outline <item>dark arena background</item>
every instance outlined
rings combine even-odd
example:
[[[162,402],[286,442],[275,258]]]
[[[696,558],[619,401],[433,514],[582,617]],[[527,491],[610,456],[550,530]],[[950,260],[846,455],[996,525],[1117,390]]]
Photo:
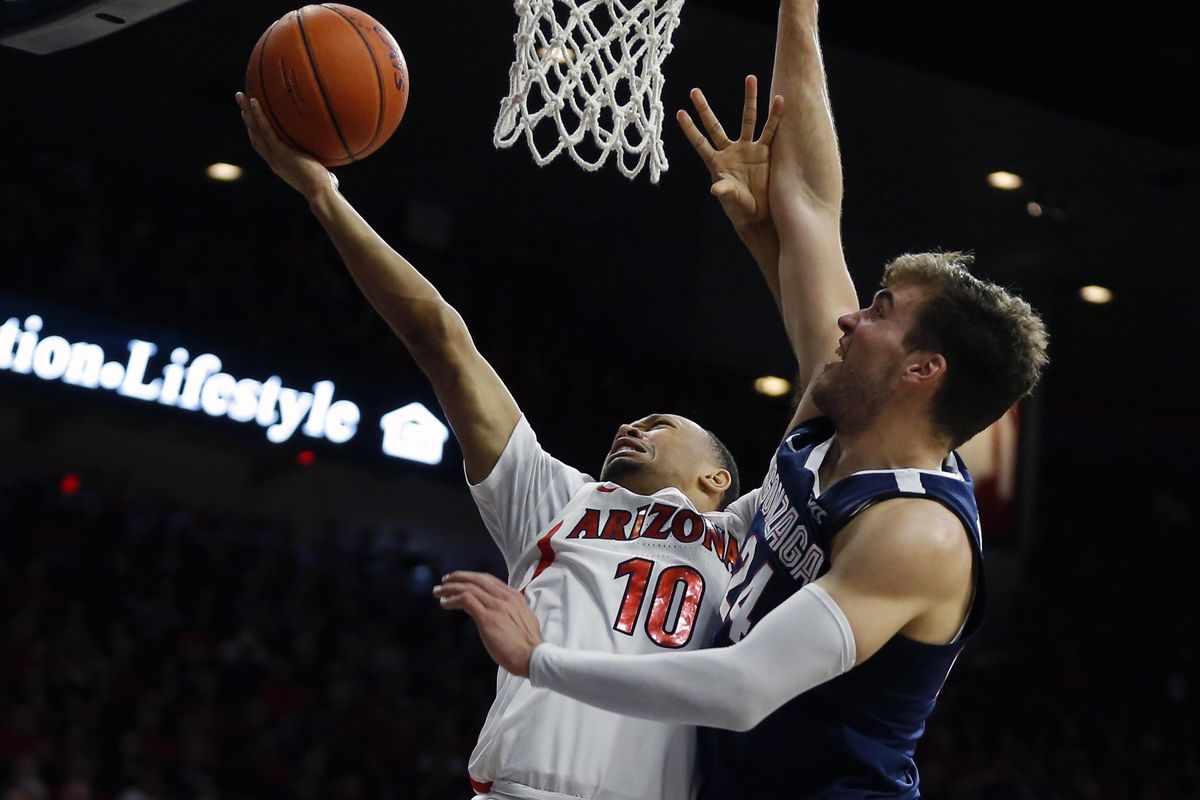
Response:
[[[466,760],[494,691],[495,671],[465,618],[440,612],[429,589],[448,568],[503,569],[466,491],[453,439],[441,449],[440,409],[412,360],[358,293],[303,201],[270,173],[249,147],[233,97],[258,34],[292,6],[273,1],[193,0],[98,40],[45,56],[0,46],[0,322],[19,358],[21,336],[94,344],[128,366],[143,352],[148,376],[207,355],[211,370],[324,397],[325,417],[277,429],[206,413],[196,397],[151,401],[114,371],[70,385],[47,362],[0,369],[0,791],[5,800],[161,800],[467,798]],[[822,30],[846,176],[844,244],[860,290],[869,291],[889,256],[929,248],[974,250],[979,274],[1020,290],[1047,318],[1053,359],[1040,390],[976,451],[993,461],[983,523],[991,592],[989,624],[956,665],[917,753],[925,796],[959,800],[1200,798],[1197,642],[1197,375],[1200,170],[1195,29],[1152,3],[1111,9],[1075,3],[824,4]],[[657,186],[607,169],[588,175],[564,158],[538,169],[523,146],[497,152],[490,139],[512,58],[513,4],[499,0],[412,0],[359,5],[389,27],[408,57],[412,90],[406,118],[390,142],[364,162],[339,170],[343,192],[453,303],[553,454],[594,473],[618,424],[660,409],[690,415],[721,435],[741,461],[744,486],[756,486],[789,416],[788,399],[756,393],[756,378],[791,375],[792,362],[769,295],[709,193],[707,175],[670,118],[664,129],[670,168]],[[744,74],[770,75],[775,4],[688,0],[665,71],[668,115],[701,85],[725,120],[736,120]],[[27,25],[34,2],[3,1],[3,25]],[[217,161],[245,169],[234,182],[206,176]],[[1021,176],[1017,190],[988,185],[996,170]],[[1108,288],[1110,303],[1086,302],[1083,286]]]

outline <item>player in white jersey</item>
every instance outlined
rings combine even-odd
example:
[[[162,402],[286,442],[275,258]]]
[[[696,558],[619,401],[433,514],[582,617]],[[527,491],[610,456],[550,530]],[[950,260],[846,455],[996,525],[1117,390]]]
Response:
[[[650,438],[687,432],[695,424],[674,415],[654,415],[622,427],[599,482],[543,452],[523,417],[489,476],[470,488],[488,528],[506,558],[510,585],[520,588],[545,629],[573,647],[622,654],[642,654],[692,648],[708,641],[717,619],[714,613],[737,557],[738,542],[725,528],[744,526],[729,514],[700,514],[694,502],[675,486],[635,492],[614,482],[641,458]],[[469,765],[473,788],[485,796],[531,798],[689,798],[695,793],[694,733],[686,727],[619,716],[530,685],[529,681],[500,670],[497,693]]]
[[[339,192],[336,178],[316,161],[281,142],[259,105],[237,95],[252,146],[279,176],[304,195],[367,299],[397,334],[431,382],[463,452],[465,472],[482,515],[509,567],[509,586],[523,590],[541,625],[571,646],[627,655],[696,648],[706,643],[737,554],[736,535],[748,524],[751,508],[720,513],[738,493],[736,467],[724,446],[709,432],[684,417],[659,413],[620,427],[597,481],[545,454],[506,387],[476,348],[461,317],[417,270],[376,234]],[[500,670],[495,701],[469,765],[471,784],[480,797],[531,800],[685,800],[696,793],[694,731],[685,726],[624,718],[539,689]],[[768,142],[778,120],[774,117],[762,135]]]

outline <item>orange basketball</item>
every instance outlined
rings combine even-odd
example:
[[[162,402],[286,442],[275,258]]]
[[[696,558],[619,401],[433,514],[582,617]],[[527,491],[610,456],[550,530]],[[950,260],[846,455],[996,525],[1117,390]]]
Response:
[[[407,104],[409,85],[406,62],[393,36],[379,23],[361,10],[335,3],[307,5],[280,18],[263,33],[252,52],[246,75],[246,94],[258,99],[276,131],[288,143],[309,153],[326,166],[341,166],[370,155],[390,137],[400,122]]]

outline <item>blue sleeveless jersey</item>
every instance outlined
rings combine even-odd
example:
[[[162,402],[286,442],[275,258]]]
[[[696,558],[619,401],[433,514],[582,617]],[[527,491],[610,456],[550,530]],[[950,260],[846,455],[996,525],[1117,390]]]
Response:
[[[914,752],[939,691],[957,655],[982,621],[984,591],[978,514],[969,473],[956,453],[951,453],[940,472],[910,469],[856,472],[817,494],[817,471],[831,443],[835,428],[827,418],[804,422],[782,442],[758,497],[758,507],[743,545],[742,560],[721,610],[724,617],[713,644],[724,647],[743,638],[756,622],[806,584],[827,572],[834,537],[854,516],[876,503],[896,497],[925,497],[945,505],[961,519],[975,551],[975,598],[962,634],[950,645],[929,645],[897,634],[862,665],[788,702],[748,733],[701,729],[703,782],[700,798],[710,800],[737,798],[904,798],[919,798]]]

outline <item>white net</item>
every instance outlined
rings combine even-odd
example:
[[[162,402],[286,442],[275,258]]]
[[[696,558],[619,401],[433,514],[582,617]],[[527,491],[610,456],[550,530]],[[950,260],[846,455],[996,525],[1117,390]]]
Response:
[[[649,163],[651,181],[656,183],[668,164],[661,138],[664,115],[661,96],[664,81],[661,65],[673,47],[671,41],[684,0],[514,0],[519,26],[515,37],[516,57],[510,71],[510,92],[502,104],[494,135],[495,146],[507,149],[524,136],[537,164],[544,166],[565,150],[585,170],[596,171],[613,155],[621,173],[632,179]]]

